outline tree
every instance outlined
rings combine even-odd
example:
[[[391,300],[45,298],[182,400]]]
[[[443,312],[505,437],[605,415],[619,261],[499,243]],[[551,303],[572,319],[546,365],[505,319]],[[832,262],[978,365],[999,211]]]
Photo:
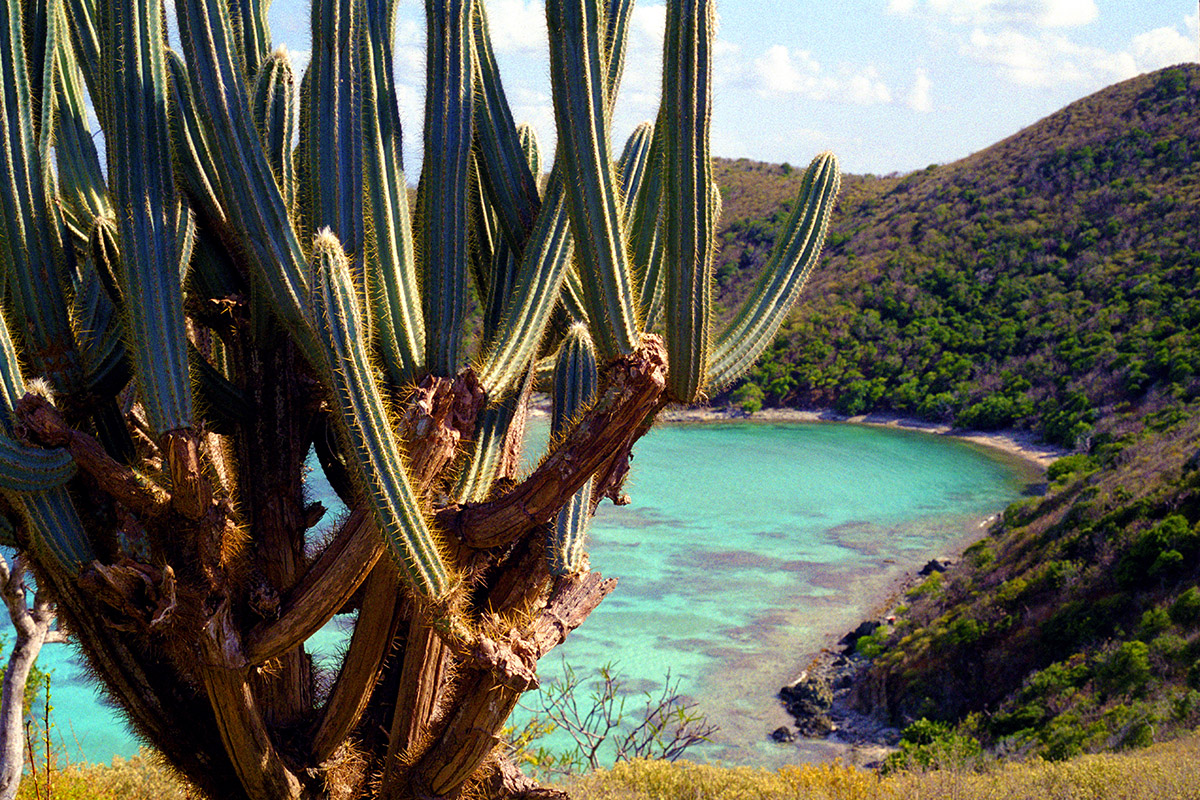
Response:
[[[707,0],[669,2],[662,107],[656,124],[639,127],[618,160],[609,149],[607,127],[621,72],[631,0],[547,1],[558,156],[543,187],[536,137],[513,123],[492,55],[483,0],[429,0],[424,155],[415,206],[410,213],[391,64],[392,3],[387,0],[316,0],[312,6],[313,58],[298,87],[286,52],[270,50],[264,3],[253,0],[176,0],[181,55],[167,48],[163,0],[5,0],[2,24],[4,190],[1,194],[5,325],[0,326],[0,475],[4,515],[97,677],[138,734],[203,791],[224,798],[512,795],[534,790],[497,750],[500,729],[522,692],[536,685],[536,661],[581,622],[616,583],[590,571],[582,545],[587,521],[601,497],[619,498],[631,448],[667,401],[692,402],[741,373],[771,340],[817,258],[840,178],[832,155],[816,158],[765,275],[729,328],[710,334],[711,250],[719,197],[711,178],[708,137],[713,9]],[[516,468],[529,393],[553,356],[556,432],[551,453],[521,481]],[[352,641],[332,682],[315,672],[303,641],[335,614],[357,612]],[[351,512],[321,546],[306,541],[323,510],[306,500],[304,476],[309,449]],[[86,122],[88,97],[105,136],[105,171]],[[472,289],[480,315],[468,317]]]
[[[25,558],[19,553],[11,564],[0,554],[0,591],[16,633],[16,641],[3,674],[2,689],[0,696],[0,800],[12,800],[16,795],[24,772],[25,723],[26,709],[32,699],[28,681],[32,674],[40,685],[43,675],[34,665],[44,643],[67,641],[62,632],[51,628],[55,613],[44,593],[36,591],[32,608],[27,605],[27,590],[24,582],[27,568]]]

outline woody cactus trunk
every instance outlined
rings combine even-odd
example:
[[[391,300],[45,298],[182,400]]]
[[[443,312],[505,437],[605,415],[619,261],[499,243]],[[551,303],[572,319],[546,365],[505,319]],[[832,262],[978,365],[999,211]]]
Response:
[[[286,51],[273,49],[261,0],[175,0],[180,54],[168,47],[164,0],[4,0],[1,27],[3,187],[0,191],[0,531],[29,557],[96,678],[139,735],[209,796],[228,798],[513,796],[536,789],[505,760],[498,733],[522,692],[537,685],[536,661],[583,621],[616,583],[591,571],[583,548],[587,522],[602,497],[619,502],[631,448],[667,402],[689,403],[737,377],[769,343],[816,260],[840,178],[832,155],[817,156],[766,272],[729,326],[712,330],[710,262],[719,203],[707,150],[714,13],[709,0],[668,0],[662,102],[656,124],[640,126],[617,158],[608,135],[633,0],[546,0],[558,152],[547,178],[533,131],[514,125],[490,45],[484,0],[429,0],[424,155],[413,209],[403,168],[391,46],[395,0],[314,0],[312,60],[299,82]],[[523,475],[518,467],[530,392],[539,385],[554,393],[554,438],[539,466]],[[315,670],[304,641],[336,614],[356,614],[353,634],[335,676]],[[324,510],[305,495],[310,451],[350,511],[323,538],[312,535]],[[103,166],[88,111],[103,130]]]

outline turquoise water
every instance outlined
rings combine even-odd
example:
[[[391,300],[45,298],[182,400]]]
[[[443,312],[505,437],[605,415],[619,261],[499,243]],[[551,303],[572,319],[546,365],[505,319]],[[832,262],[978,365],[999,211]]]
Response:
[[[599,664],[614,663],[634,695],[661,685],[668,668],[680,687],[722,730],[698,755],[728,763],[769,765],[822,756],[821,746],[781,747],[765,740],[769,731],[788,721],[773,696],[823,646],[856,624],[863,612],[880,602],[890,583],[931,556],[952,551],[1039,478],[1027,466],[958,440],[904,431],[830,423],[776,425],[733,423],[659,427],[636,447],[626,507],[602,506],[593,524],[590,547],[592,569],[620,580],[617,589],[565,643],[541,663],[542,680],[553,680],[567,660],[582,676]],[[137,745],[83,677],[69,645],[47,646],[39,663],[53,673],[53,704],[58,736],[72,760],[102,761],[136,752]],[[348,622],[337,619],[310,643],[323,660],[331,660]]]

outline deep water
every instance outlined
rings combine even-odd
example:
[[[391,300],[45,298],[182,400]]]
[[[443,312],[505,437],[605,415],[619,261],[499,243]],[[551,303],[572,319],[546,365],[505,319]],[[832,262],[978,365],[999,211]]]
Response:
[[[563,645],[542,662],[542,680],[555,680],[565,659],[588,682],[599,664],[613,663],[631,694],[627,709],[640,706],[639,694],[660,687],[668,671],[680,690],[722,729],[713,742],[695,755],[728,763],[769,766],[826,754],[820,746],[779,746],[766,740],[770,730],[789,721],[772,696],[816,653],[881,601],[898,576],[982,533],[981,524],[1039,481],[1038,473],[1022,462],[955,439],[911,432],[834,423],[786,424],[727,423],[659,427],[636,447],[626,507],[601,506],[589,542],[592,569],[620,580],[617,589]],[[57,736],[70,760],[109,761],[114,754],[130,756],[139,746],[84,678],[69,644],[47,646],[38,664],[52,673],[52,704]],[[331,664],[349,621],[336,619],[310,643],[321,661]],[[545,441],[543,425],[534,431],[534,441]]]

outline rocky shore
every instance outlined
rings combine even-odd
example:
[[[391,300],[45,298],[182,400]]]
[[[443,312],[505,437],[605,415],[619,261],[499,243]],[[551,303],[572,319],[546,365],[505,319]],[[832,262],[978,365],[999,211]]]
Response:
[[[771,732],[770,738],[779,743],[793,742],[799,737],[822,739],[850,747],[853,762],[869,768],[877,767],[886,755],[896,749],[902,732],[878,715],[859,711],[855,689],[857,680],[870,664],[869,660],[856,652],[859,640],[896,623],[892,609],[897,604],[892,601],[880,615],[864,621],[837,641],[838,648],[824,648],[795,680],[779,689],[778,698],[795,721],[795,728],[782,726]],[[952,559],[940,557],[929,560],[922,569],[911,575],[899,586],[895,597],[899,597],[919,580],[935,572],[944,572],[954,563]]]

